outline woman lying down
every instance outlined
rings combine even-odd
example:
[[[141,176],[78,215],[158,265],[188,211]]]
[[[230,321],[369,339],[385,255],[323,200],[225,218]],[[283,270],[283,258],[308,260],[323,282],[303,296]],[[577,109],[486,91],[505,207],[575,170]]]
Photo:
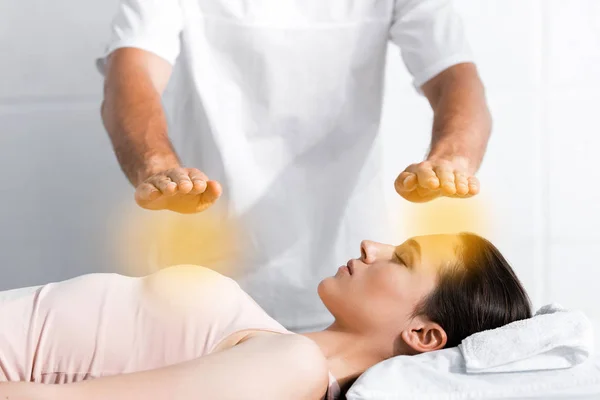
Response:
[[[0,304],[0,380],[16,383],[0,383],[0,398],[4,400],[136,400],[268,400],[275,399],[306,400],[335,399],[368,367],[396,355],[412,355],[458,345],[466,336],[531,316],[530,304],[525,291],[506,260],[491,243],[474,234],[417,236],[396,247],[367,241],[361,243],[361,258],[352,260],[318,285],[318,295],[336,320],[327,330],[300,335],[291,333],[271,318],[232,280],[210,270],[195,266],[176,266],[143,278],[135,278],[112,274],[93,274],[62,282],[45,285],[30,295]]]

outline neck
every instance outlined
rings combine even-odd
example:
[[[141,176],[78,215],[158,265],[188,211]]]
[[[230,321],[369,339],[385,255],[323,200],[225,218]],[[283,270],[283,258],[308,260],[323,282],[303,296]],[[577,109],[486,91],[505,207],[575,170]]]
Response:
[[[343,392],[364,372],[372,366],[394,355],[394,338],[378,338],[373,334],[350,332],[335,322],[334,324],[322,331],[307,333],[302,334],[317,344],[327,359],[330,372],[335,376]]]

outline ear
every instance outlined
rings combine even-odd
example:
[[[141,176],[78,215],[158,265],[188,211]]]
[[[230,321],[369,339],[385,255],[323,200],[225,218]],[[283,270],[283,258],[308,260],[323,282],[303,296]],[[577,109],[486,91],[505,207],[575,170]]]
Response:
[[[438,324],[430,321],[418,319],[416,317],[406,330],[402,331],[401,336],[406,345],[411,349],[413,354],[418,354],[426,352],[438,350],[444,348],[447,342],[447,335],[443,328]]]

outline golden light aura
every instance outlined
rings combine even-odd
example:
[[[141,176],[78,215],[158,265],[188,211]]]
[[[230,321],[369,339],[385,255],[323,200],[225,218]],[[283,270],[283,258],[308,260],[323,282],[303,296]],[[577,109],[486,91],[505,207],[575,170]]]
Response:
[[[123,207],[115,214],[117,221],[112,225],[117,227],[114,245],[116,247],[118,260],[125,270],[122,272],[137,275],[145,275],[173,265],[190,264],[204,266],[226,275],[233,275],[237,268],[244,268],[238,261],[240,229],[215,208],[195,215],[183,215],[167,211],[150,211],[142,210],[133,203]],[[481,195],[468,199],[458,199],[442,198],[426,203],[401,203],[395,232],[405,239],[415,236],[444,233],[472,232],[485,237],[493,236],[492,202]]]
[[[470,232],[478,234],[485,237],[491,235],[493,227],[493,220],[490,209],[490,202],[484,197],[480,195],[467,199],[440,198],[430,202],[417,204],[413,203],[406,203],[402,208],[399,222],[401,234],[406,237],[432,234]]]
[[[236,256],[238,252],[238,231],[232,222],[215,208],[198,214],[184,215],[168,211],[147,211],[128,207],[127,211],[123,209],[118,212],[118,228],[116,237],[117,257],[129,272],[136,274],[145,274],[174,265],[191,264],[203,266],[227,275],[236,267]]]

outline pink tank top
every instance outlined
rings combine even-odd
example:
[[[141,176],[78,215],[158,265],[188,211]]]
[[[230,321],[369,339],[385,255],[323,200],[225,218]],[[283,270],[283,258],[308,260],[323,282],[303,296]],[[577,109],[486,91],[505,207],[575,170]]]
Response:
[[[211,270],[195,266],[176,266],[143,278],[135,278],[114,274],[92,274],[58,283],[53,283],[23,292],[13,291],[13,296],[0,302],[0,381],[27,381],[49,383],[69,383],[81,380],[158,368],[190,360],[209,354],[224,340],[234,333],[247,330],[260,330],[286,334],[292,334],[268,315],[232,280]],[[326,399],[335,399],[339,394],[339,385],[330,373],[330,386]]]

